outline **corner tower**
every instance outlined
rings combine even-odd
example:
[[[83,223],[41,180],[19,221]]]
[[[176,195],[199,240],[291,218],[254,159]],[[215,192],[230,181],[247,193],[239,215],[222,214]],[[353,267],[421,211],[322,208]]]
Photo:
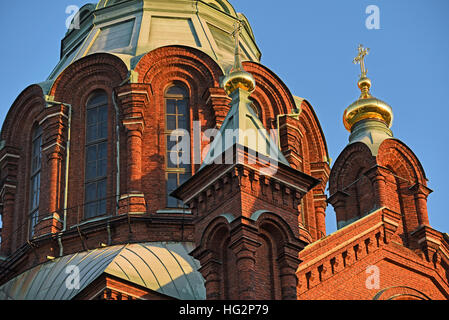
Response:
[[[393,112],[391,107],[386,103],[376,98],[370,93],[371,81],[367,76],[367,71],[365,67],[365,57],[370,51],[359,45],[357,57],[353,61],[361,64],[361,75],[357,85],[361,91],[361,96],[345,110],[343,121],[346,128],[350,132],[349,143],[339,156],[331,172],[329,189],[331,194],[329,201],[334,207],[336,213],[338,228],[340,229],[381,208],[387,208],[397,215],[400,240],[404,245],[417,248],[419,241],[415,236],[419,229],[430,226],[427,211],[427,197],[432,192],[427,186],[427,179],[419,160],[406,144],[394,137],[391,128],[393,120]]]

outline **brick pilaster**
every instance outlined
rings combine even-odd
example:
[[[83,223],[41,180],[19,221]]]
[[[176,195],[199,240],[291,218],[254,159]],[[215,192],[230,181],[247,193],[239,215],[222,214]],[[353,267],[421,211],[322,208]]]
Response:
[[[414,194],[415,203],[417,215],[418,215],[418,222],[420,226],[430,226],[429,221],[427,207],[427,199],[428,195],[432,192],[432,190],[421,184],[418,183],[413,186],[410,189]]]
[[[62,211],[62,198],[64,175],[64,170],[63,166],[66,158],[66,146],[68,127],[69,112],[68,107],[59,104],[49,107],[47,107],[43,115],[44,117],[40,124],[43,130],[42,157],[42,172],[45,176],[41,184],[41,190],[47,190],[48,192],[41,192],[41,199],[39,209],[39,221],[34,236],[38,237],[42,235],[56,233],[62,230],[62,223],[61,219]]]
[[[261,245],[257,240],[257,231],[253,230],[251,227],[239,224],[231,231],[231,243],[230,248],[234,253],[236,257],[236,264],[238,276],[239,300],[255,300],[257,296],[257,292],[255,291],[256,259],[256,250]]]
[[[7,256],[11,254],[13,242],[12,236],[18,226],[14,226],[15,203],[17,188],[17,177],[18,163],[20,159],[20,154],[15,148],[9,147],[5,147],[0,152],[0,172],[2,173],[1,180],[1,189],[0,194],[3,206],[2,217],[2,241],[0,249],[1,255]]]
[[[120,102],[122,111],[122,124],[126,131],[127,161],[128,165],[127,170],[127,189],[121,196],[119,203],[119,213],[146,213],[146,202],[143,196],[142,183],[142,156],[143,136],[145,128],[145,123],[144,119],[145,111],[149,104],[148,85],[144,84],[127,84],[117,89],[117,97]]]

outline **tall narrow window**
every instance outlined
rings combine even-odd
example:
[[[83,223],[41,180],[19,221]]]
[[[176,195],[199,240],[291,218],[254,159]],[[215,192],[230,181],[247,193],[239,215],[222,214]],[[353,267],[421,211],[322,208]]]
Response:
[[[190,143],[184,147],[184,151],[180,146],[180,142],[188,140],[190,129],[189,102],[187,90],[181,86],[176,85],[169,88],[165,94],[166,132],[166,182],[167,204],[167,208],[183,208],[184,204],[180,201],[170,196],[170,193],[176,189],[185,182],[192,176],[190,156],[186,161],[186,156],[190,155],[190,149],[186,150],[186,148],[190,148]],[[177,138],[173,139],[175,130]],[[185,132],[182,135],[181,131]]]
[[[40,189],[40,188],[42,161],[42,127],[38,127],[33,131],[32,138],[31,163],[31,175],[30,188],[30,202],[29,221],[30,219],[29,237],[32,238],[35,232],[35,228],[38,222],[39,216]]]
[[[85,203],[84,218],[88,219],[104,215],[106,214],[107,180],[108,148],[108,100],[107,95],[103,92],[97,92],[88,100],[86,111],[86,150],[85,173]]]

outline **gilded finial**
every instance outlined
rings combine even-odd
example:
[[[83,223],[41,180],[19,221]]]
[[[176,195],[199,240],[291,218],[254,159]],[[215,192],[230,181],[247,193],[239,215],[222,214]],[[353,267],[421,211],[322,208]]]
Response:
[[[367,75],[367,71],[365,67],[365,57],[369,54],[370,50],[370,48],[364,48],[362,44],[361,43],[358,47],[358,55],[354,58],[353,63],[356,64],[360,64],[361,70],[361,74],[360,78],[365,78]]]
[[[360,78],[358,83],[358,87],[359,87],[362,93],[360,98],[367,98],[371,96],[370,92],[369,91],[371,87],[371,80],[367,77],[367,73],[368,71],[365,66],[365,57],[369,54],[370,50],[369,48],[365,48],[361,43],[358,47],[358,55],[354,58],[353,63],[356,64],[360,64],[361,72]]]
[[[241,20],[237,20],[234,25],[234,30],[232,34],[233,37],[235,41],[235,52],[234,65],[230,72],[232,73],[234,71],[239,71],[243,69],[242,66],[241,62],[240,49],[240,35],[242,27],[242,23]]]
[[[393,116],[392,108],[386,103],[373,97],[370,92],[371,85],[371,81],[367,76],[367,70],[365,66],[365,57],[370,53],[370,48],[366,48],[362,45],[358,45],[358,53],[352,62],[355,64],[360,64],[361,69],[361,73],[358,85],[361,91],[361,95],[358,100],[353,103],[345,110],[344,117],[344,124],[347,130],[351,131],[355,124],[364,120],[368,119],[381,121],[386,124],[388,128],[392,126]]]
[[[234,30],[232,34],[235,40],[235,53],[234,62],[233,66],[229,72],[228,76],[223,80],[223,86],[227,94],[229,95],[237,89],[242,89],[251,93],[254,91],[256,85],[254,77],[249,73],[245,71],[243,67],[241,62],[240,47],[240,35],[242,28],[242,22],[238,19],[234,25]]]

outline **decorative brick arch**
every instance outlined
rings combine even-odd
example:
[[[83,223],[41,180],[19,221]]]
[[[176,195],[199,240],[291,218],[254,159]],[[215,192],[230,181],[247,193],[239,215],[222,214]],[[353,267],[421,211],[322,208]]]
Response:
[[[362,169],[367,170],[376,165],[375,157],[373,157],[371,151],[364,143],[357,142],[347,146],[339,156],[335,162],[332,168],[329,181],[329,189],[331,196],[338,191],[342,191],[358,178],[356,176],[360,171]]]
[[[194,139],[194,130],[193,121],[199,121],[203,132],[208,129],[217,127],[217,114],[219,110],[225,110],[229,108],[223,101],[227,101],[228,97],[220,86],[220,80],[224,76],[220,66],[208,55],[196,49],[182,46],[166,46],[151,51],[139,58],[133,70],[136,76],[131,86],[141,86],[134,94],[132,89],[123,90],[134,96],[145,91],[148,101],[143,108],[139,109],[145,129],[141,134],[141,145],[139,154],[144,157],[145,164],[133,179],[140,180],[147,204],[147,212],[155,212],[166,206],[166,190],[165,186],[166,180],[165,162],[166,156],[166,141],[165,94],[168,87],[173,84],[180,84],[188,90],[191,148],[191,156],[196,156],[195,149],[198,139]],[[199,168],[200,163],[195,163],[192,167],[192,174]],[[207,141],[201,141],[201,150],[207,145]],[[130,97],[130,106],[135,104]],[[155,186],[154,181],[158,181],[159,185]],[[126,159],[121,163],[126,163]]]
[[[409,147],[399,140],[395,139],[387,139],[380,145],[377,157],[377,163],[382,166],[391,168],[395,174],[400,176],[405,179],[409,180],[413,184],[419,183],[425,185],[427,184],[427,179],[423,168],[417,157]]]
[[[387,205],[392,209],[402,214],[402,223],[403,233],[401,235],[406,245],[417,245],[411,233],[423,225],[429,225],[427,206],[427,197],[432,191],[427,186],[427,179],[421,163],[409,147],[399,140],[395,139],[386,139],[380,146],[376,160],[379,166],[389,169],[385,174],[385,180],[386,192],[391,195],[386,201]]]
[[[220,80],[223,76],[223,72],[219,65],[211,58],[206,54],[196,49],[182,46],[166,46],[154,50],[141,57],[134,70],[138,75],[138,82],[150,85],[149,92],[150,98],[153,102],[155,108],[159,108],[163,106],[162,99],[166,88],[172,83],[176,82],[181,83],[189,90],[190,102],[193,112],[191,115],[191,120],[198,120],[202,121],[202,125],[215,127],[215,114],[213,106],[207,105],[207,94],[210,88],[215,88],[220,89],[224,95],[224,90],[220,88]],[[164,114],[164,109],[157,109],[158,114]],[[203,120],[200,114],[203,114]]]
[[[296,276],[296,270],[299,263],[298,255],[304,244],[295,235],[285,220],[277,214],[266,211],[264,212],[258,212],[256,225],[259,231],[259,238],[262,245],[258,249],[256,253],[259,264],[258,269],[263,270],[264,274],[268,274],[271,281],[271,283],[263,285],[264,276],[260,279],[261,285],[260,292],[267,286],[270,287],[269,295],[265,296],[266,299],[280,299],[285,300],[287,299],[296,300],[296,288],[298,284],[298,280]]]
[[[331,197],[329,201],[334,207],[339,225],[345,225],[377,209],[385,207],[401,216],[402,222],[398,229],[398,234],[406,246],[414,246],[413,232],[422,226],[428,226],[427,199],[432,190],[428,189],[424,171],[419,161],[412,151],[403,143],[396,139],[386,139],[380,145],[377,156],[373,156],[368,147],[363,142],[357,142],[346,147],[337,160],[331,172],[330,181],[330,189]]]
[[[272,235],[276,238],[276,242],[280,245],[296,241],[296,237],[293,231],[285,220],[279,215],[269,211],[258,211],[252,215],[252,219],[256,220],[256,224],[257,228],[266,230],[267,231],[274,231]]]
[[[274,127],[274,123],[277,115],[287,114],[291,114],[296,107],[293,97],[288,88],[276,74],[266,67],[258,63],[248,61],[243,63],[245,70],[253,75],[256,81],[256,88],[251,97],[256,100],[262,109],[267,125],[267,129]]]
[[[70,153],[69,176],[80,176],[80,179],[68,179],[68,186],[69,191],[67,202],[68,209],[66,213],[67,217],[66,223],[69,227],[79,223],[83,218],[85,195],[84,181],[85,165],[85,138],[86,114],[85,110],[88,100],[94,91],[103,91],[108,97],[108,161],[107,166],[108,178],[107,197],[108,201],[107,210],[114,213],[116,207],[115,203],[118,170],[116,170],[117,149],[115,143],[118,137],[117,126],[118,116],[114,106],[114,90],[128,79],[129,70],[123,61],[115,55],[107,53],[96,53],[82,58],[69,65],[55,80],[49,94],[56,104],[60,102],[71,106],[71,111],[66,110],[64,120],[66,127],[68,127],[67,119],[71,113],[71,132],[76,134],[71,135]],[[64,161],[65,155],[61,159]],[[66,175],[62,172],[58,174]],[[61,206],[58,211],[61,212]]]
[[[39,85],[31,85],[20,94],[14,102],[7,115],[3,124],[1,135],[1,139],[5,141],[7,145],[19,142],[23,139],[23,135],[27,134],[26,128],[33,126],[34,122],[38,120],[38,115],[45,109],[45,102],[42,89]]]
[[[229,235],[230,231],[230,220],[225,215],[221,215],[212,220],[206,227],[203,232],[201,239],[197,239],[199,242],[199,247],[204,249],[211,250],[218,249],[214,246],[214,242],[220,238],[216,236],[224,233]]]
[[[203,267],[202,273],[205,278],[208,298],[223,299],[228,299],[233,296],[238,296],[239,281],[248,281],[242,273],[237,264],[240,259],[252,259],[256,267],[251,273],[255,280],[254,284],[255,296],[262,299],[296,299],[296,289],[297,283],[296,270],[299,263],[298,254],[305,244],[297,238],[286,221],[281,216],[268,211],[262,210],[254,213],[250,218],[251,232],[240,225],[241,220],[230,214],[221,215],[210,221],[200,234],[200,239],[197,238],[197,248],[192,254],[200,260]],[[243,245],[234,237],[241,232],[247,234],[252,240]],[[236,247],[237,242],[241,244]]]
[[[4,190],[1,200],[4,206],[2,214],[3,222],[3,229],[7,231],[2,234],[2,252],[7,253],[15,250],[21,244],[27,240],[28,234],[28,216],[30,177],[32,135],[34,129],[45,116],[46,106],[43,95],[42,88],[37,85],[32,85],[25,89],[17,98],[10,109],[4,122],[1,134],[1,138],[4,142],[4,147],[0,152],[1,164],[0,178],[1,182],[0,189]],[[46,170],[44,160],[44,165],[42,171]]]
[[[309,159],[310,163],[323,162],[327,161],[328,155],[328,150],[327,145],[324,134],[317,116],[311,105],[308,101],[304,100],[301,105],[301,112],[299,118],[300,122],[306,131],[304,132],[304,136],[308,139],[309,153]]]
[[[357,142],[347,146],[339,156],[336,161],[330,173],[329,186],[330,197],[328,202],[332,204],[336,213],[337,221],[339,228],[344,226],[362,217],[381,205],[379,201],[379,194],[375,192],[374,184],[371,177],[366,174],[376,166],[376,160],[367,146],[361,142]]]
[[[95,53],[76,61],[67,67],[58,77],[55,81],[50,91],[49,95],[54,97],[56,101],[75,104],[79,99],[79,97],[85,96],[86,92],[91,90],[96,87],[103,87],[114,88],[120,85],[126,78],[128,74],[128,69],[122,60],[116,56],[108,53]]]
[[[223,75],[223,72],[219,65],[210,57],[206,54],[194,48],[182,46],[166,46],[154,50],[141,57],[133,70],[138,73],[138,83],[151,83],[160,73],[165,74],[169,71],[173,72],[176,71],[185,73],[186,69],[194,72],[199,75],[201,80],[206,80],[208,85],[211,87],[218,87],[220,83],[220,79]]]

